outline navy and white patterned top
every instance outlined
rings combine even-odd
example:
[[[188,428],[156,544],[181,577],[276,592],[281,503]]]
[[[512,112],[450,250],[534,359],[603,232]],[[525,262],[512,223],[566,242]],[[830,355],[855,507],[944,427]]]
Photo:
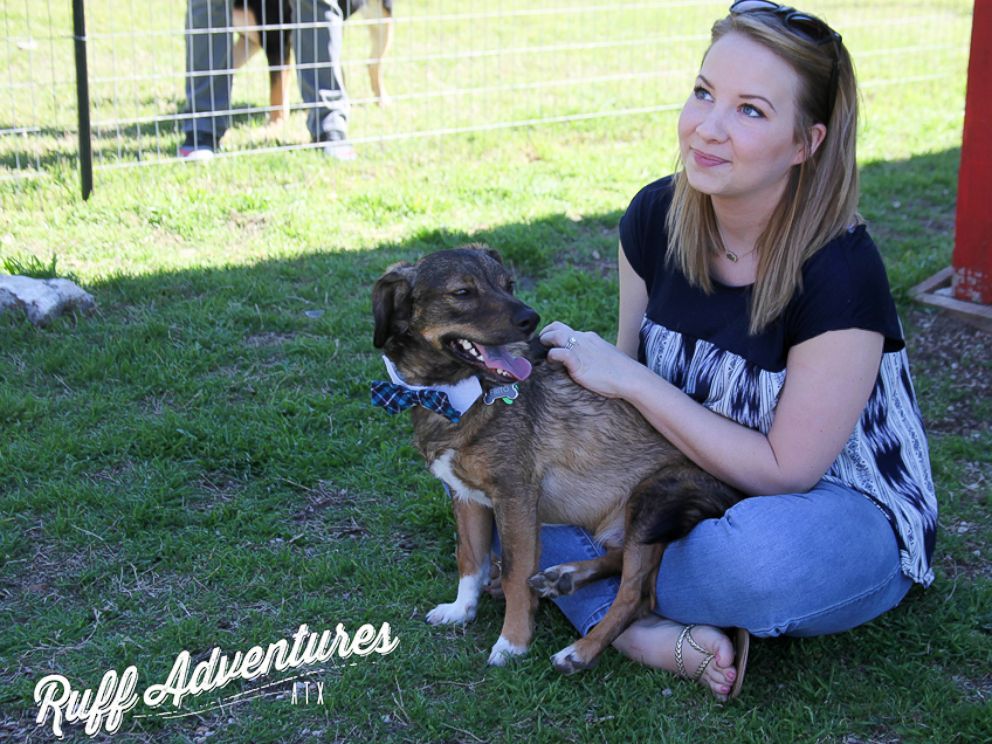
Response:
[[[620,223],[620,241],[630,265],[645,282],[649,298],[640,333],[640,361],[707,408],[761,433],[768,433],[786,376],[786,360],[791,347],[827,331],[855,328],[877,331],[885,337],[882,362],[873,392],[847,444],[823,477],[863,493],[881,509],[893,526],[900,549],[902,572],[913,581],[927,586],[933,581],[932,558],[936,534],[937,506],[924,427],[911,380],[902,333],[881,256],[863,225],[854,227],[819,250],[802,268],[802,284],[782,315],[757,335],[748,334],[750,288],[715,284],[711,295],[690,285],[680,270],[666,264],[667,236],[665,221],[671,198],[671,177],[649,184],[636,195]]]

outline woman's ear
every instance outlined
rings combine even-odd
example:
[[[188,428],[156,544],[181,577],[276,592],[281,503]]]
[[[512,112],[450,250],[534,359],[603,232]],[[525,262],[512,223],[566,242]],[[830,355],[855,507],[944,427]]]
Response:
[[[806,161],[813,156],[826,137],[827,130],[825,125],[821,123],[816,123],[810,128],[809,135],[809,148],[807,152],[806,147],[801,145],[796,154],[796,157],[793,164],[796,165]]]

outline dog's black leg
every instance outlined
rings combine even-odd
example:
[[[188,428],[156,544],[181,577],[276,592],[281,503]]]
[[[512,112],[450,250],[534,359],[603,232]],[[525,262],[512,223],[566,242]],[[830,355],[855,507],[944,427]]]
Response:
[[[535,574],[528,579],[529,586],[541,597],[552,599],[561,596],[568,595],[589,582],[621,574],[623,554],[620,549],[609,549],[605,555],[591,560],[572,562],[557,565]]]

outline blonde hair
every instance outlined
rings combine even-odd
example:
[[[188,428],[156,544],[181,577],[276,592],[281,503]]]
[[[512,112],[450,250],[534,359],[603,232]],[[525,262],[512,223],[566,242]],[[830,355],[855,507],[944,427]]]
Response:
[[[731,15],[713,25],[711,45],[731,32],[741,34],[765,47],[789,64],[799,77],[795,139],[811,150],[810,131],[814,124],[824,123],[827,135],[814,154],[792,168],[785,191],[756,245],[758,264],[756,280],[751,294],[749,332],[756,335],[782,313],[797,290],[801,289],[802,265],[818,250],[849,227],[862,221],[857,211],[859,191],[856,161],[857,88],[850,56],[841,41],[819,44],[804,38],[784,24],[776,14],[760,12]],[[709,254],[724,252],[710,196],[690,187],[683,167],[675,174],[672,203],[667,218],[669,244],[667,258],[684,273],[690,283],[710,294],[713,286],[708,267]],[[835,100],[829,100],[832,73],[837,75]]]

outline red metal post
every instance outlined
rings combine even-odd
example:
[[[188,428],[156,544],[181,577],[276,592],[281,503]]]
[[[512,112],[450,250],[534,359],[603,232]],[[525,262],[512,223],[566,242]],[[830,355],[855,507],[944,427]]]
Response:
[[[963,138],[958,190],[955,245],[952,258],[953,276],[953,297],[959,300],[985,305],[992,305],[992,82],[992,0],[976,0],[974,8]]]

